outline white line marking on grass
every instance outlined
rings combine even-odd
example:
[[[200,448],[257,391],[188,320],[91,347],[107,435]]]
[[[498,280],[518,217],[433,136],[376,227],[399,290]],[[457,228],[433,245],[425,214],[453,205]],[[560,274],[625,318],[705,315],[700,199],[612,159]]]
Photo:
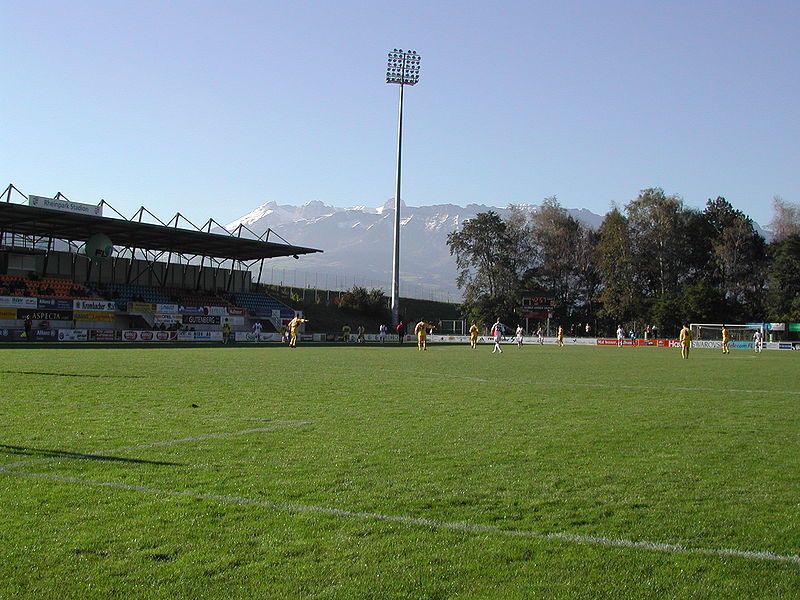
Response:
[[[112,454],[129,451],[159,447],[177,444],[238,436],[264,432],[290,427],[297,427],[312,424],[309,422],[297,421],[295,422],[286,422],[266,427],[255,428],[232,432],[226,432],[148,443],[139,445],[122,447],[95,453],[82,453],[66,454],[22,461],[0,465],[3,470],[66,459],[98,459],[105,458]]]
[[[439,373],[425,372],[425,375],[434,375],[442,377],[465,380],[470,381],[474,381],[486,383],[490,383],[490,380],[482,378],[472,377],[453,374],[443,373]]]
[[[93,487],[100,487],[175,497],[186,497],[203,500],[210,500],[226,504],[251,505],[292,512],[318,514],[345,518],[383,521],[408,525],[463,532],[502,535],[542,540],[554,540],[569,543],[648,550],[656,552],[694,554],[796,564],[800,566],[800,555],[786,555],[763,551],[753,551],[694,547],[673,544],[561,533],[540,533],[516,529],[504,529],[494,526],[376,513],[352,511],[334,508],[276,502],[260,499],[198,492],[165,490],[145,486],[113,482],[104,482],[57,475],[8,470],[0,466],[0,471],[14,475]]]

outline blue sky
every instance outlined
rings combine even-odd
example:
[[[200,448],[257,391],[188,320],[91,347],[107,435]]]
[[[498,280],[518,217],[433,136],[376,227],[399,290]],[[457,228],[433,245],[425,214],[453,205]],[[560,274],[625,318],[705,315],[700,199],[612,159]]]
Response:
[[[129,217],[142,204],[166,221],[178,211],[199,224],[212,217],[225,224],[269,200],[291,205],[316,200],[338,206],[380,206],[393,195],[398,87],[384,83],[386,53],[394,47],[417,50],[422,56],[421,82],[406,90],[402,200],[410,205],[532,203],[554,194],[564,206],[606,213],[613,201],[623,206],[646,187],[660,187],[696,208],[720,194],[763,225],[770,221],[772,197],[800,202],[800,77],[800,3],[795,1],[529,2],[150,2],[56,2],[0,0],[4,36],[0,65],[4,79],[0,107],[0,186],[13,183],[27,194],[52,195],[60,190],[73,201],[95,203],[102,197]]]

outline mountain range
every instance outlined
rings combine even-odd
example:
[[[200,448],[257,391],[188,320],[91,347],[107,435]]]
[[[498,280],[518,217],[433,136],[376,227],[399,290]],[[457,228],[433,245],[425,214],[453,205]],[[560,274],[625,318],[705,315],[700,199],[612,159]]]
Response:
[[[304,255],[298,260],[287,258],[270,259],[264,263],[261,282],[322,289],[348,289],[355,285],[381,288],[390,294],[393,244],[394,201],[390,199],[383,206],[376,208],[358,207],[342,208],[330,206],[318,201],[311,201],[301,206],[281,205],[273,201],[266,202],[225,227],[231,231],[241,224],[259,237],[271,229],[269,241],[280,241],[273,234],[290,244],[321,249],[323,253]],[[460,206],[451,204],[411,207],[401,203],[400,282],[400,296],[457,301],[462,297],[455,283],[458,269],[446,243],[448,233],[459,229],[464,221],[490,209],[505,217],[509,209],[475,204]],[[567,209],[568,213],[586,226],[597,229],[605,217],[584,209]],[[539,206],[523,205],[522,209],[535,211]],[[756,225],[756,229],[766,238],[769,234]]]

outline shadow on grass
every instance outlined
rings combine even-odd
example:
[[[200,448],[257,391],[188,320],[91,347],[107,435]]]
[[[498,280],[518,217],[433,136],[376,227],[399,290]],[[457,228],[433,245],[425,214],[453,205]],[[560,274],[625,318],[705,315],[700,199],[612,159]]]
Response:
[[[93,378],[129,378],[134,379],[146,377],[142,375],[116,375],[94,374],[68,373],[47,372],[0,370],[0,374],[34,375],[70,377]]]
[[[129,458],[96,454],[90,454],[66,451],[33,448],[21,446],[16,446],[0,444],[0,449],[12,454],[27,456],[36,456],[46,458],[57,458],[119,462],[138,464],[143,464],[165,466],[185,466],[180,463]]]

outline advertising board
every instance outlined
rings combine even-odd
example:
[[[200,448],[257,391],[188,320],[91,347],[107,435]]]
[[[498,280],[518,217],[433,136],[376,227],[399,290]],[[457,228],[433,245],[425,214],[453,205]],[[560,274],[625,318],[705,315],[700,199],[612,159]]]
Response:
[[[161,314],[170,314],[172,315],[180,313],[180,306],[177,304],[155,304],[155,312]]]
[[[105,342],[116,341],[116,333],[114,330],[96,329],[88,330],[89,334],[89,340],[92,341]]]
[[[113,322],[115,318],[115,314],[113,312],[109,312],[85,310],[75,310],[73,313],[73,319],[77,321],[107,322]]]
[[[128,302],[127,308],[128,312],[141,313],[150,314],[155,312],[155,305],[151,303],[141,302]]]
[[[122,341],[133,342],[159,342],[174,341],[178,339],[177,332],[173,331],[132,330],[122,330]]]
[[[29,316],[32,320],[65,321],[69,321],[73,320],[73,312],[71,311],[47,309],[17,309],[18,319],[23,319]]]
[[[36,298],[21,297],[13,296],[0,296],[0,307],[5,308],[13,308],[18,309],[22,308],[29,309],[35,309],[39,306]]]
[[[88,341],[88,331],[85,329],[58,329],[58,341]]]
[[[33,207],[85,215],[102,216],[102,204],[94,205],[73,202],[63,199],[58,199],[33,195],[28,196],[29,205]]]
[[[73,309],[73,300],[65,298],[37,298],[37,308],[42,309],[64,310],[68,311]]]
[[[221,316],[201,315],[183,315],[182,320],[184,324],[189,325],[219,325],[221,321]]]
[[[114,301],[98,300],[86,300],[76,299],[73,302],[73,310],[96,311],[105,311],[112,312],[116,311],[116,305]]]

